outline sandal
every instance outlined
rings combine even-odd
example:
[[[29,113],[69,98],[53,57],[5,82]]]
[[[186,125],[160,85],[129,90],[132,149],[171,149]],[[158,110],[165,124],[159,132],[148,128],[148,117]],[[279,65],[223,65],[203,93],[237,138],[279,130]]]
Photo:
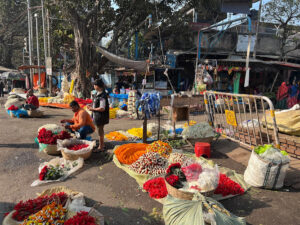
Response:
[[[93,153],[97,153],[104,152],[106,151],[106,147],[105,147],[101,149],[97,148],[93,149]]]

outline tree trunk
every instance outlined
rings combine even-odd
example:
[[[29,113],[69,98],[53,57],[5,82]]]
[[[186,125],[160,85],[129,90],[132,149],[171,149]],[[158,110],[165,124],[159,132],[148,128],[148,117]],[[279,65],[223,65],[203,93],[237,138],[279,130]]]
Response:
[[[78,77],[78,81],[76,85],[77,90],[81,92],[85,98],[91,97],[90,96],[90,92],[92,88],[92,86],[88,74],[91,74],[95,71],[92,71],[93,64],[93,60],[91,60],[92,52],[91,45],[89,39],[89,33],[85,23],[82,21],[77,20],[79,21],[73,22],[74,35],[75,37],[74,43],[75,41],[75,56],[76,70],[75,68],[76,77]]]

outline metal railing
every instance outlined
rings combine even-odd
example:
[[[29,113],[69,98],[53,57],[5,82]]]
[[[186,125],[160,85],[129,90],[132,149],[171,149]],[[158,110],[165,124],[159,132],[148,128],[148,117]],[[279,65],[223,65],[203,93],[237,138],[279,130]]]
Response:
[[[224,137],[241,144],[251,149],[256,146],[266,144],[273,144],[280,149],[280,145],[273,103],[270,99],[264,96],[225,93],[219,92],[208,91],[204,94],[206,111],[210,124],[214,127],[216,132],[220,133]]]

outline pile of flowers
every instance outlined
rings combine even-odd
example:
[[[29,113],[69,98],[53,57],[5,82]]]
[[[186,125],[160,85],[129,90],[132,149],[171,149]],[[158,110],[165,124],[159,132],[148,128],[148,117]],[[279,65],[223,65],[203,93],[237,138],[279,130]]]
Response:
[[[96,219],[94,217],[90,216],[89,216],[88,212],[82,211],[80,212],[79,212],[73,217],[67,220],[64,224],[65,225],[96,225]]]
[[[126,136],[117,131],[113,131],[115,132],[110,132],[110,133],[105,135],[105,136],[108,140],[115,141],[127,141],[128,139]]]
[[[55,166],[44,166],[41,171],[39,175],[39,179],[42,180],[56,180],[62,177],[64,174],[63,168],[62,168],[58,166],[54,167]]]
[[[88,147],[90,146],[87,144],[74,144],[67,147],[69,150],[77,151]]]
[[[41,210],[35,214],[29,216],[21,225],[25,225],[44,224],[64,224],[64,221],[67,210],[60,204],[55,203],[57,202],[52,202],[52,203],[43,207],[42,210]]]
[[[12,105],[7,109],[13,111],[18,110],[18,107],[14,106],[16,105]]]
[[[129,168],[137,173],[142,174],[147,174],[155,176],[159,175],[164,174],[166,173],[167,161],[166,159],[162,157],[158,154],[154,152],[150,152],[143,154],[138,160],[131,165],[130,166]]]
[[[71,137],[69,133],[65,131],[61,131],[59,134],[55,134],[50,130],[46,130],[45,128],[41,128],[43,129],[40,129],[38,135],[38,139],[39,143],[54,145],[56,145],[58,139],[62,140],[66,139],[70,139]]]
[[[68,198],[67,194],[63,192],[60,193],[55,193],[50,196],[41,196],[35,199],[30,199],[24,202],[22,201],[15,205],[14,209],[15,211],[12,216],[13,219],[19,221],[23,221],[29,217],[31,215],[36,213],[42,209],[45,206],[50,203],[54,201],[59,202],[63,206],[66,202]]]
[[[181,153],[179,153],[175,152],[177,153],[172,153],[168,159],[169,163],[169,164],[173,164],[178,163],[181,165],[188,164],[186,165],[193,163],[194,161],[193,159],[188,157],[185,155]]]
[[[157,141],[156,141],[149,145],[146,150],[148,152],[153,152],[157,153],[162,156],[166,158],[169,157],[169,156],[172,151],[172,147],[167,143],[163,142],[159,140]]]
[[[60,133],[62,130],[63,132],[63,130],[62,126],[60,126],[56,124],[47,124],[42,126],[38,129],[38,133],[41,129],[45,128],[48,132],[49,129],[52,133],[56,134]]]
[[[128,144],[125,144],[118,147],[114,152],[114,153],[118,159],[122,164],[125,164],[130,165],[138,160],[142,155],[146,153],[146,149],[148,145],[149,144],[137,143],[132,143]]]
[[[213,129],[208,123],[204,122],[200,123],[199,123],[193,126],[189,126],[184,129],[182,133],[184,139],[193,138],[201,138],[214,137],[215,135]]]
[[[240,195],[244,194],[245,191],[244,190],[240,185],[229,178],[224,174],[220,174],[219,183],[217,188],[214,193],[217,194],[222,194],[222,196],[233,195]]]
[[[143,137],[143,128],[132,128],[127,131],[129,134],[134,136],[140,139],[144,138]],[[147,131],[147,137],[151,137],[152,135],[153,134],[149,131]]]
[[[150,197],[153,198],[158,199],[166,197],[168,194],[168,193],[164,179],[161,177],[146,181],[144,184],[142,188],[148,192]]]

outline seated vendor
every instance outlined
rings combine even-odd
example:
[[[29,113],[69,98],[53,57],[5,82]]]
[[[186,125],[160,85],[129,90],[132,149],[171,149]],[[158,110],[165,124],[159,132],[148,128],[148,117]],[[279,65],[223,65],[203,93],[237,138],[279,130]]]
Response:
[[[33,94],[33,90],[31,89],[29,89],[26,96],[27,97],[26,102],[27,103],[23,105],[23,108],[27,110],[35,110],[39,108],[39,101],[37,97]]]
[[[79,106],[78,102],[74,101],[73,100],[70,104],[70,108],[71,107],[73,112],[75,113],[73,118],[71,120],[65,119],[61,121],[66,129],[73,133],[75,133],[77,138],[84,139],[88,136],[87,135],[92,133],[95,131],[95,127],[92,120],[91,116],[83,109]]]

